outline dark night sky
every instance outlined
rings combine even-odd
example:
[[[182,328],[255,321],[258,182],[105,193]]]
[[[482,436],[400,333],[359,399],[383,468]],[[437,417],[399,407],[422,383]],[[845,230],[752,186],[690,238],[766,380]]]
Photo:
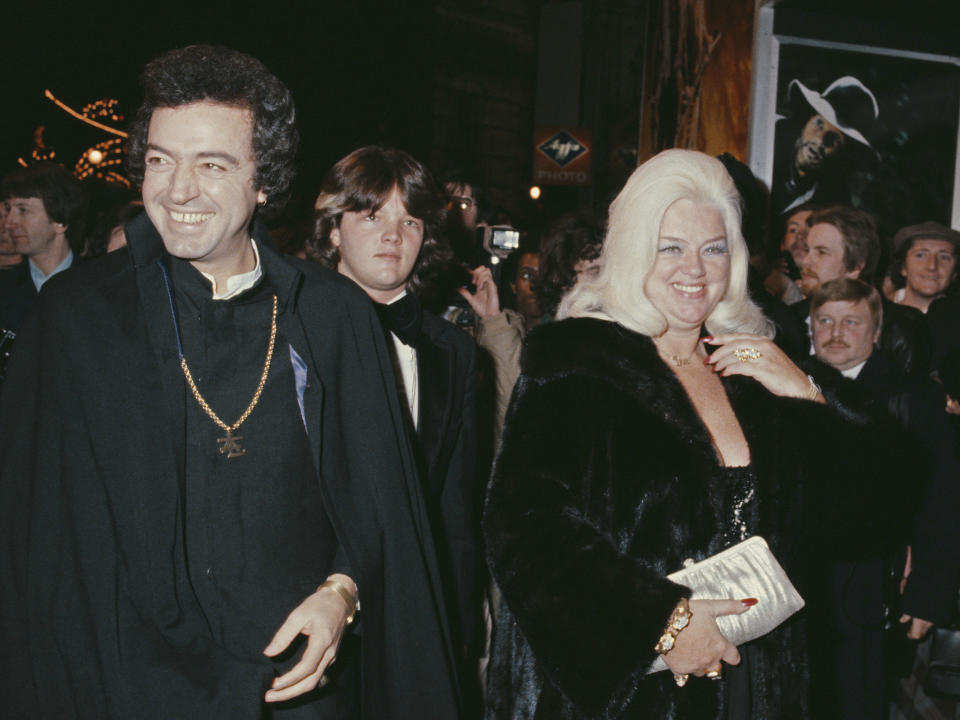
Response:
[[[291,0],[269,0],[249,6],[239,2],[146,2],[51,5],[20,0],[17,9],[5,12],[0,35],[4,80],[3,111],[0,115],[0,167],[5,173],[19,155],[30,153],[34,128],[46,125],[46,141],[61,150],[56,158],[70,165],[86,146],[109,136],[85,128],[43,97],[45,87],[76,110],[96,99],[116,96],[129,119],[139,102],[138,77],[144,62],[167,49],[198,42],[228,45],[260,58],[291,88],[297,104],[302,141],[300,188],[313,192],[322,172],[339,157],[363,142],[394,143],[424,157],[429,147],[433,68],[431,3],[361,1],[298,3]]]

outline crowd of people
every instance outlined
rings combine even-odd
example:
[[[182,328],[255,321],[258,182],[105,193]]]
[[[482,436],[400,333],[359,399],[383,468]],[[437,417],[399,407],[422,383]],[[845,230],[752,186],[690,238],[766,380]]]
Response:
[[[0,519],[0,715],[11,718],[419,718],[511,720],[613,718],[875,720],[889,715],[897,663],[891,635],[917,642],[954,620],[960,581],[959,295],[955,293],[960,233],[931,220],[900,229],[884,251],[872,216],[851,206],[793,202],[782,218],[773,259],[758,251],[755,199],[736,160],[680,149],[663,151],[636,169],[602,218],[574,210],[535,230],[519,232],[486,207],[483,183],[460,170],[438,175],[403,150],[368,145],[347,154],[323,176],[307,238],[282,223],[299,139],[292,94],[260,61],[230,49],[198,45],[170,51],[149,62],[143,73],[144,100],[128,136],[128,171],[141,197],[91,198],[65,168],[44,162],[13,170],[0,183],[0,488],[6,500]],[[672,576],[690,563],[736,574],[749,596],[708,589]],[[741,560],[751,538],[763,539],[764,563]],[[734,645],[731,626],[761,629]],[[801,599],[784,612],[779,588]]]

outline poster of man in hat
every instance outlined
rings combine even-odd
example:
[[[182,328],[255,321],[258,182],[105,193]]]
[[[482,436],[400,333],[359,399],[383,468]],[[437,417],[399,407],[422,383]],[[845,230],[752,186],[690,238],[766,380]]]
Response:
[[[799,79],[793,78],[788,85],[787,94],[791,115],[778,121],[776,131],[775,177],[772,191],[775,211],[781,213],[808,202],[823,204],[849,201],[849,192],[846,187],[846,171],[853,156],[863,149],[873,150],[865,134],[880,114],[876,96],[858,78],[848,75],[835,79],[821,92],[807,86]]]
[[[776,65],[776,115],[772,142],[771,209],[772,228],[788,209],[806,202],[821,204],[845,203],[872,213],[876,218],[882,239],[887,240],[901,227],[931,219],[949,226],[955,211],[953,205],[960,119],[960,59],[815,41],[780,43]]]

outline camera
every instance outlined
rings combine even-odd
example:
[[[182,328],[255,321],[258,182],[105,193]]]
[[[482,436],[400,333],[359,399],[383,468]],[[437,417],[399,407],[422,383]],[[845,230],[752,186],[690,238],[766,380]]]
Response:
[[[519,248],[520,238],[520,231],[508,225],[493,225],[480,227],[477,232],[482,233],[482,247],[488,254],[503,259]]]
[[[775,266],[783,272],[790,280],[795,281],[799,280],[801,276],[801,272],[792,255],[789,251],[781,251],[775,261]]]

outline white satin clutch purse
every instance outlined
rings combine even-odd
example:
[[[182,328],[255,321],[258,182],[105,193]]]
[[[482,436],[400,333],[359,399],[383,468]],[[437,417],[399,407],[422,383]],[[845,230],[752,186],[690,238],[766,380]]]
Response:
[[[765,540],[759,536],[754,536],[699,562],[685,561],[683,569],[667,576],[674,582],[691,588],[693,592],[691,599],[731,599],[756,598],[760,601],[744,613],[717,617],[717,624],[720,631],[732,644],[738,646],[762,636],[774,629],[803,607],[805,603],[774,556]],[[649,668],[648,674],[668,669],[661,655]]]

